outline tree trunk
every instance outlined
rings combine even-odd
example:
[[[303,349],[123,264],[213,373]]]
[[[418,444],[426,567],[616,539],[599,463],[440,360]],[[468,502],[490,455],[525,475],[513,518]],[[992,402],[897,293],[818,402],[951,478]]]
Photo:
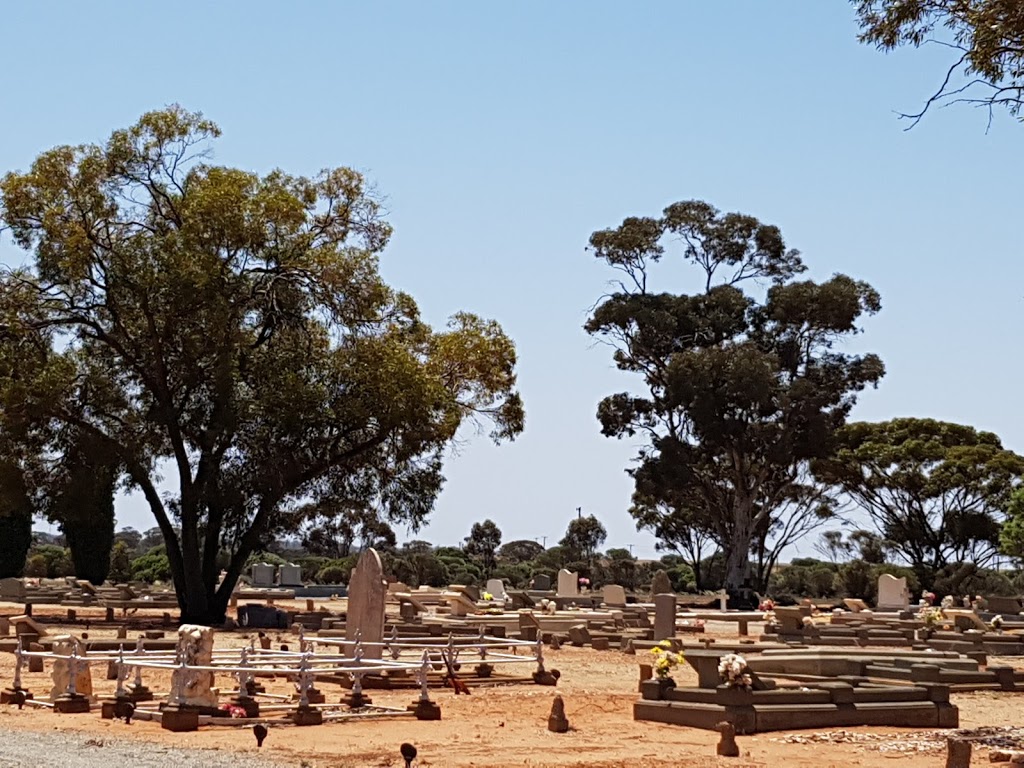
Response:
[[[726,555],[725,589],[729,596],[735,600],[746,594],[751,588],[751,573],[750,554],[753,535],[751,509],[752,505],[741,500],[736,500],[733,512],[733,526],[729,540],[729,549]]]

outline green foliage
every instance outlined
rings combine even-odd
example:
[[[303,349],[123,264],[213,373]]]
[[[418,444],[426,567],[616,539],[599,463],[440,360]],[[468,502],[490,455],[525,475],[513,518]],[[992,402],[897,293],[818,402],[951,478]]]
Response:
[[[131,580],[132,574],[132,566],[131,551],[126,540],[120,540],[115,542],[110,553],[108,578],[113,583],[125,583]]]
[[[351,570],[339,565],[331,563],[325,566],[316,574],[315,579],[319,584],[336,584],[340,585],[347,584],[350,577]]]
[[[46,515],[53,521],[59,523],[66,539],[73,563],[75,576],[97,585],[102,584],[108,576],[115,523],[114,500],[119,467],[110,450],[102,443],[77,434],[73,442],[64,454],[51,489],[52,498]]]
[[[165,582],[171,579],[171,567],[165,550],[162,546],[153,549],[133,561],[131,565],[131,579],[148,583]]]
[[[494,522],[488,519],[480,523],[473,523],[470,534],[465,540],[465,552],[479,564],[484,575],[489,574],[494,568],[496,564],[496,553],[501,543],[502,533]]]
[[[48,578],[61,578],[74,575],[74,569],[69,550],[62,547],[51,545],[35,545],[30,549],[28,562],[25,575],[34,576],[40,576]],[[31,567],[32,572],[28,572]]]
[[[854,423],[838,432],[836,454],[815,464],[816,476],[847,494],[868,515],[887,549],[911,564],[921,585],[929,587],[936,572],[948,565],[969,562],[984,565],[998,552],[999,528],[1024,471],[1024,458],[1003,448],[996,435],[966,426],[927,419],[904,418],[880,423]]]
[[[498,565],[492,573],[492,578],[500,578],[505,583],[506,587],[521,589],[526,589],[533,574],[530,562],[518,562],[516,563],[507,563]]]
[[[933,104],[967,103],[988,108],[1001,107],[1018,116],[1024,101],[1024,14],[1018,0],[853,0],[861,28],[860,40],[887,52],[907,44],[917,48],[928,41],[936,41],[951,49],[949,66],[939,77],[940,85],[918,114],[904,115],[917,122]]]
[[[1006,519],[1000,531],[999,538],[999,545],[1002,553],[1019,560],[1024,560],[1024,486],[1013,491],[1007,504]]]
[[[536,541],[530,540],[516,540],[502,545],[499,549],[497,555],[499,560],[505,562],[515,564],[528,562],[534,560],[544,552],[544,547]]]
[[[219,128],[206,118],[176,106],[145,114],[134,126],[114,132],[106,143],[58,147],[41,154],[26,172],[11,172],[0,181],[0,222],[30,256],[30,265],[0,278],[0,434],[15,435],[24,455],[63,455],[61,435],[76,429],[113,451],[135,489],[140,490],[160,527],[185,622],[218,623],[245,562],[278,532],[295,527],[298,498],[327,511],[369,507],[414,528],[424,522],[440,490],[445,452],[465,422],[489,422],[494,441],[511,440],[523,430],[524,410],[516,386],[516,348],[497,323],[459,312],[439,331],[424,323],[412,298],[384,283],[377,267],[392,232],[362,175],[348,168],[328,169],[309,179],[276,170],[264,175],[205,162]],[[157,488],[160,463],[174,465],[179,487],[168,498]],[[222,550],[230,553],[226,577],[217,587]]]
[[[588,566],[592,564],[599,549],[603,544],[607,537],[606,529],[594,515],[584,517],[580,516],[570,521],[565,534],[559,544],[562,548],[564,557],[569,560],[585,561]]]
[[[15,577],[21,575],[26,565],[27,556],[32,543],[32,505],[22,475],[17,466],[9,462],[0,462],[0,578]]]
[[[641,395],[626,392],[607,396],[597,408],[604,435],[619,438],[644,437],[635,470],[632,514],[640,528],[652,531],[665,547],[687,553],[701,582],[698,564],[712,544],[726,553],[725,585],[733,592],[768,576],[781,550],[833,515],[834,502],[808,473],[808,462],[828,454],[831,434],[845,421],[859,391],[878,382],[884,369],[875,355],[854,356],[838,352],[834,345],[858,332],[861,318],[879,311],[880,297],[869,285],[838,274],[823,284],[793,279],[806,269],[797,251],[787,249],[779,229],[739,213],[724,214],[701,200],[671,204],[659,218],[628,218],[618,228],[595,232],[589,240],[593,254],[624,275],[618,289],[599,304],[584,328],[615,347],[614,359],[619,369],[642,376],[646,387]],[[650,268],[662,260],[672,243],[680,243],[682,261],[696,268],[703,291],[693,294],[653,293]],[[764,298],[745,293],[742,285],[770,282]],[[750,555],[754,554],[758,573],[753,575]]]
[[[877,582],[871,564],[861,559],[854,559],[840,566],[835,578],[835,591],[842,596],[862,599],[873,602],[877,594]]]
[[[36,554],[28,557],[24,567],[24,576],[29,577],[38,578],[43,577],[47,577],[47,559],[42,555]]]

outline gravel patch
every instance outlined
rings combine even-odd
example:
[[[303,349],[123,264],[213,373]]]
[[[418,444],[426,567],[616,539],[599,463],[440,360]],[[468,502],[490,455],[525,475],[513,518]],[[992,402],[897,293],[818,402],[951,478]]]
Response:
[[[0,731],[0,768],[44,767],[51,768],[94,768],[98,766],[142,766],[158,768],[239,768],[239,756],[225,751],[207,749],[184,749],[146,742],[141,740],[97,738],[84,734],[68,732],[45,733],[14,731]],[[283,764],[278,760],[271,762],[245,755],[244,765],[254,768],[273,768]]]

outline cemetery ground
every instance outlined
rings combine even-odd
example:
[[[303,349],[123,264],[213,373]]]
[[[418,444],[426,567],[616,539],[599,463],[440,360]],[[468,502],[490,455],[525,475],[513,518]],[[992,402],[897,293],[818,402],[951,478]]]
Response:
[[[90,714],[62,715],[47,710],[0,708],[0,766],[33,764],[77,766],[132,762],[141,765],[264,765],[333,767],[402,766],[397,746],[408,740],[419,748],[418,766],[588,766],[592,768],[694,766],[863,766],[939,766],[945,764],[944,732],[870,728],[824,731],[777,732],[737,737],[742,754],[739,758],[715,758],[716,732],[633,720],[632,707],[637,698],[639,656],[567,646],[547,652],[548,663],[563,673],[556,689],[526,684],[473,689],[471,696],[455,695],[448,689],[431,692],[442,711],[442,721],[384,720],[273,728],[262,750],[257,750],[251,730],[227,726],[205,727],[196,732],[176,734],[163,730],[156,722],[102,720],[97,706]],[[953,695],[961,711],[961,729],[1017,727],[1020,723],[1020,694],[985,692]],[[116,629],[92,625],[86,630],[82,620],[102,619],[103,609],[80,608],[75,626],[48,625],[48,631],[87,632],[90,639],[115,637]],[[555,693],[563,696],[571,729],[566,735],[548,732],[546,724]],[[413,691],[371,691],[375,703],[403,707],[412,701]],[[247,646],[253,631],[218,632],[218,648]],[[734,624],[710,623],[707,634],[722,640],[737,640]],[[0,653],[0,688],[13,677],[14,655]],[[42,694],[49,690],[49,674],[26,674],[27,687]],[[97,666],[93,673],[94,688],[100,696],[112,692],[114,685]],[[294,690],[286,679],[262,681],[270,692],[286,694]],[[267,630],[275,646],[295,643],[295,636],[286,631]],[[35,616],[64,616],[67,608],[36,605]],[[151,670],[146,682],[156,690],[166,689],[170,680]],[[673,672],[680,685],[694,685],[696,675],[687,667]],[[138,611],[131,619],[151,618],[158,624],[162,611]],[[324,693],[337,699],[347,692],[324,685]],[[24,761],[33,748],[37,750],[34,764]],[[17,606],[0,604],[0,612],[10,613]],[[983,749],[976,748],[976,761],[986,760]],[[128,636],[132,643],[140,631],[132,629]]]

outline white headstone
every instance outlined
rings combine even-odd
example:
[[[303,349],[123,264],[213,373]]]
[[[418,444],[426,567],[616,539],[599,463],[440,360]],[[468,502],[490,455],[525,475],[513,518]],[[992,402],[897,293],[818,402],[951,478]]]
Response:
[[[67,691],[70,675],[70,660],[58,659],[53,662],[52,675],[51,701]],[[70,657],[73,649],[78,657],[86,656],[86,647],[81,640],[71,635],[59,635],[54,638],[53,653],[61,657]],[[82,660],[76,666],[75,693],[86,697],[93,698],[92,680],[89,664]]]
[[[579,589],[578,572],[571,572],[565,569],[561,569],[558,573],[557,588],[557,596],[562,597],[574,597],[579,595]]]
[[[352,572],[348,587],[348,607],[346,619],[346,640],[353,641],[358,636],[363,643],[380,643],[384,640],[385,606],[387,594],[387,585],[378,553],[372,548],[364,551]],[[364,659],[381,659],[383,650],[379,644],[362,647]],[[346,646],[347,655],[353,653],[353,646]]]
[[[171,681],[171,698],[176,700],[178,704],[200,707],[217,707],[218,703],[217,691],[214,687],[215,679],[214,672],[182,668],[172,670]],[[178,665],[182,662],[191,666],[211,666],[214,643],[214,628],[197,625],[183,625],[179,627],[176,656]]]
[[[880,574],[878,581],[878,591],[877,608],[882,611],[902,611],[909,609],[909,593],[906,578],[898,578],[889,574]]]
[[[262,563],[252,565],[251,574],[252,585],[256,587],[269,587],[274,585],[274,577],[275,569],[273,565]]]
[[[507,600],[507,594],[502,579],[490,579],[486,582],[485,591],[492,596],[494,600],[503,601]]]
[[[625,589],[620,585],[613,585],[607,585],[602,588],[602,602],[609,606],[622,606],[626,605],[626,596]]]
[[[284,564],[279,567],[279,586],[303,586],[300,566],[295,564]]]

